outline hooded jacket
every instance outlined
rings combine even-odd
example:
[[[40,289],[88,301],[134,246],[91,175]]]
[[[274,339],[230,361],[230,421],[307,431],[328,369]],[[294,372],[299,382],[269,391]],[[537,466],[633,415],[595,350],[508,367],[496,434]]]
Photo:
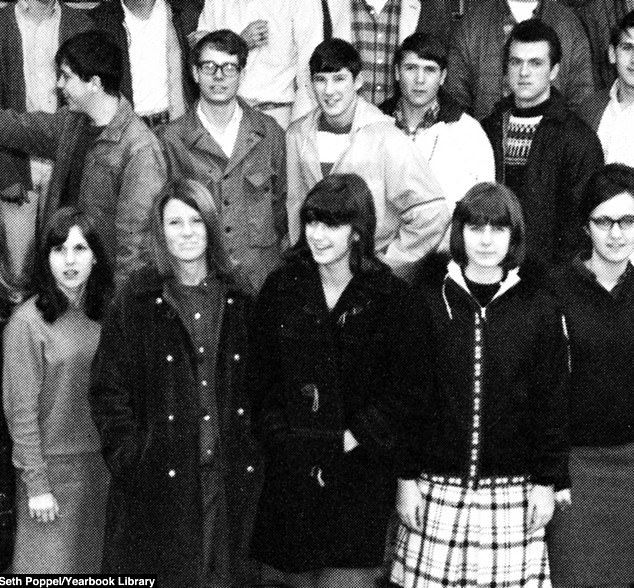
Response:
[[[554,300],[547,292],[521,278],[517,269],[509,271],[498,292],[487,306],[482,307],[469,291],[459,266],[450,261],[443,279],[438,270],[429,272],[419,290],[421,297],[431,309],[434,337],[437,343],[436,369],[438,376],[437,394],[427,396],[426,417],[412,432],[414,457],[409,475],[413,478],[422,472],[459,478],[473,482],[488,477],[529,476],[532,483],[562,488],[568,484],[567,465],[569,446],[567,431],[567,349],[562,326],[562,319]]]

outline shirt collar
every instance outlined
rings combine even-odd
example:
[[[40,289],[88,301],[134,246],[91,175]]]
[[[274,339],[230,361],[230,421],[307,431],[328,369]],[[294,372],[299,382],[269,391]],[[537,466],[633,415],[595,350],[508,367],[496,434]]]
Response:
[[[440,110],[440,105],[437,98],[434,101],[426,110],[423,115],[421,122],[413,130],[407,122],[402,106],[402,97],[398,102],[394,114],[396,126],[405,132],[408,136],[413,137],[420,131],[425,130],[437,123]]]
[[[224,135],[230,128],[239,126],[243,115],[243,111],[239,103],[237,102],[232,116],[224,131],[215,128],[210,123],[202,109],[201,103],[199,100],[197,107],[197,114],[204,128],[213,136],[220,135]]]

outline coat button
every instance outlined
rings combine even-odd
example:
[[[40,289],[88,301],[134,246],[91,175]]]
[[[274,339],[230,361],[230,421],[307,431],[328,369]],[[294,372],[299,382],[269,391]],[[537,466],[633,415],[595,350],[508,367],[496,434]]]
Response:
[[[252,465],[248,465],[246,469],[247,473],[251,474],[252,473],[256,470],[255,469]]]
[[[234,354],[233,359],[235,359],[233,360],[237,362],[239,361],[241,356],[238,354]]]
[[[173,360],[173,356],[171,355],[167,355],[166,358],[167,362],[172,362]]]
[[[204,421],[209,421],[211,417],[209,416],[211,415],[204,415],[203,418]]]
[[[227,300],[227,304],[231,305],[232,304],[234,303],[234,299],[232,297],[228,297]]]
[[[200,346],[198,350],[200,354],[204,353],[205,349],[203,346]]]
[[[207,387],[208,384],[207,380],[203,380],[202,379],[201,384],[203,387]]]
[[[172,478],[176,476],[176,471],[174,469],[170,469],[168,472],[168,476]]]
[[[157,297],[155,301],[157,305],[158,305],[162,304],[163,300],[161,297]]]
[[[246,411],[242,408],[238,408],[237,410],[237,414],[240,416],[243,416],[245,412]]]
[[[172,422],[173,420],[174,422],[174,418],[175,418],[173,414],[169,414],[171,415],[168,415],[168,421]]]
[[[201,318],[201,314],[198,312],[197,311],[194,315],[194,319],[197,320],[199,320]]]

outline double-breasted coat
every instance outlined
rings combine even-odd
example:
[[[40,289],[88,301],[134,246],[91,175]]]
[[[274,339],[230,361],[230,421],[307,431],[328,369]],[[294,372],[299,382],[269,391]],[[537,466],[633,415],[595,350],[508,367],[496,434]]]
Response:
[[[91,384],[91,400],[93,415],[101,436],[104,456],[113,477],[108,502],[103,572],[157,574],[162,587],[197,586],[202,542],[202,511],[199,481],[199,423],[203,416],[196,385],[196,353],[190,337],[156,270],[145,268],[135,273],[114,301],[105,321]],[[246,324],[247,298],[227,286],[217,358],[216,387],[226,495],[228,499],[228,525],[231,530],[230,549],[238,552],[249,544],[249,532],[259,487],[259,453],[250,433],[250,410],[242,389],[246,343]]]
[[[388,519],[393,510],[399,462],[399,431],[402,420],[409,417],[432,382],[428,317],[424,305],[412,303],[406,286],[386,269],[376,274],[355,274],[332,311],[327,308],[317,267],[296,262],[274,272],[266,282],[257,302],[250,342],[248,381],[259,430],[266,448],[265,479],[254,532],[253,556],[278,569],[294,572],[329,567],[368,567],[381,565]],[[360,445],[344,454],[343,434],[348,428]]]

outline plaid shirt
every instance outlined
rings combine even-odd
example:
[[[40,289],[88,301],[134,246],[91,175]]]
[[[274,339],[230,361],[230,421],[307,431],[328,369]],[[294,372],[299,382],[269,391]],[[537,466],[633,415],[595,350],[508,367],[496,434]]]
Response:
[[[394,90],[393,63],[394,53],[398,45],[399,33],[399,18],[401,7],[401,0],[388,0],[382,11],[378,14],[363,0],[351,0],[352,6],[352,38],[353,44],[360,54],[362,62],[362,74],[363,85],[359,94],[368,101],[376,105],[380,104],[392,95]]]
[[[402,130],[412,139],[414,139],[419,131],[423,131],[431,127],[438,122],[440,107],[438,100],[436,99],[424,113],[421,121],[413,130],[409,125],[402,108],[402,103],[400,99],[393,114],[396,126]]]

